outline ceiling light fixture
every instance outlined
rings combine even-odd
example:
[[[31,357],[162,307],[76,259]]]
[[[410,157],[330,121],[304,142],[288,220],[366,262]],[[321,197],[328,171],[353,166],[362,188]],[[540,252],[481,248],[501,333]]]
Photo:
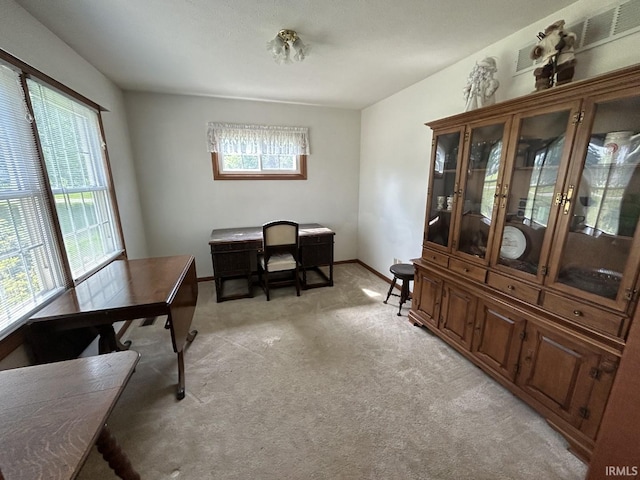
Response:
[[[267,49],[271,52],[276,63],[292,63],[291,56],[291,51],[292,49],[295,53],[293,60],[300,62],[304,60],[307,54],[309,47],[304,44],[296,32],[292,30],[284,29],[279,31],[275,38],[267,43]]]

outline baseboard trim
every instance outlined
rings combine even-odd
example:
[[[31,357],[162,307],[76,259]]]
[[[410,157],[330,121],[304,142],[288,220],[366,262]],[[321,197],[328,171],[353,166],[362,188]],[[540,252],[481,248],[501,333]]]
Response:
[[[357,263],[360,261],[356,259],[348,259],[350,260],[346,260],[336,261],[335,260],[334,265],[345,264],[353,263]],[[206,276],[202,277],[198,277],[197,280],[199,282],[203,282],[212,281],[216,278],[213,276]]]
[[[356,263],[357,263],[366,269],[386,282],[386,283],[390,284],[392,283],[392,279],[390,279],[384,275],[360,260],[357,260]],[[401,285],[397,283],[396,282],[395,289],[400,290],[401,290]],[[413,292],[411,288],[409,291],[411,297],[413,296]]]
[[[356,262],[357,263],[366,269],[386,282],[386,283],[391,284],[392,280],[376,270],[367,264],[358,259]]]
[[[355,263],[360,265],[390,285],[392,282],[392,277],[391,279],[384,275],[365,263],[358,259],[349,259],[347,260],[335,261],[334,265],[346,264],[350,264]],[[213,281],[215,276],[206,276],[204,277],[198,277],[197,280],[199,282]],[[394,288],[400,289],[399,284]]]
[[[350,260],[346,260],[336,261],[335,260],[334,265],[341,264],[357,263],[360,261],[356,259],[348,259]]]

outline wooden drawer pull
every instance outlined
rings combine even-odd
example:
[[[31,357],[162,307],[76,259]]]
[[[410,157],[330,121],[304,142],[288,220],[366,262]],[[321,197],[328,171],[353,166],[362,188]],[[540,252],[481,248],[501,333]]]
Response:
[[[469,270],[468,268],[464,268],[463,270],[466,274],[467,272],[468,274]]]
[[[582,317],[583,315],[582,311],[578,310],[574,310],[573,313],[574,316],[578,317]]]
[[[515,290],[515,286],[511,285],[509,285],[508,284],[507,289],[511,291]]]

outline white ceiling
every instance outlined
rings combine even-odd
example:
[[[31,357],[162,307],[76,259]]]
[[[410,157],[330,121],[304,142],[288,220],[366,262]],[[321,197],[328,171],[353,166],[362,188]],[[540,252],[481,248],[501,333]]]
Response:
[[[577,0],[192,0],[15,0],[20,5],[124,90],[193,94],[311,104],[361,109],[378,101],[569,5]],[[312,49],[304,63],[276,65],[265,45],[282,28],[294,29]],[[530,34],[533,40],[542,26]]]

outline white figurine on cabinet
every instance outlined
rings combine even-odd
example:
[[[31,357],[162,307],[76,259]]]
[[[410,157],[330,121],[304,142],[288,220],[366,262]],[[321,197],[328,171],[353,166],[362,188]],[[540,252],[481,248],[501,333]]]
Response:
[[[464,90],[464,97],[466,102],[465,111],[469,111],[480,107],[495,104],[495,93],[500,84],[495,77],[497,70],[496,61],[494,57],[487,57],[481,61],[476,63],[468,78],[468,82]]]

